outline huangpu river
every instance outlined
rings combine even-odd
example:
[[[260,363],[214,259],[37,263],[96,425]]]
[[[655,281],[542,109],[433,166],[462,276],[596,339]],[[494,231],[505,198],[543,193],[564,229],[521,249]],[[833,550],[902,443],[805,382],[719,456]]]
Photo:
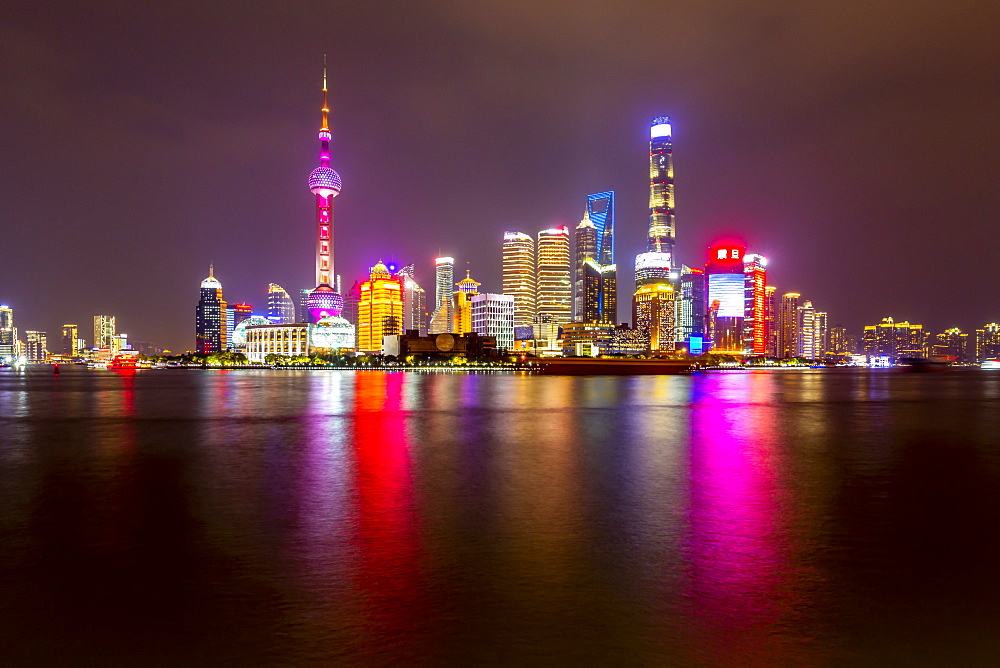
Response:
[[[0,373],[0,657],[4,664],[184,665],[339,664],[356,665],[984,665],[1000,659],[1000,373],[970,369],[924,374],[858,369],[710,372],[685,376],[589,377],[363,371],[147,370],[131,373],[36,367]]]

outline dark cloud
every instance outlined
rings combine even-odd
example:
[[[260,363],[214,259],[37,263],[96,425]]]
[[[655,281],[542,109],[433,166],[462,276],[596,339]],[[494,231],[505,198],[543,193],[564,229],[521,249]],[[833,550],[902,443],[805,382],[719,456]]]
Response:
[[[94,313],[114,312],[131,336],[191,348],[197,285],[212,260],[229,299],[261,304],[268,281],[293,289],[312,282],[312,202],[303,181],[315,163],[319,59],[325,51],[331,60],[336,164],[346,183],[336,208],[336,266],[349,282],[380,257],[417,262],[420,281],[430,287],[433,255],[453,254],[486,288],[499,289],[499,236],[506,228],[534,232],[555,222],[576,223],[587,193],[615,188],[619,206],[618,262],[625,275],[645,233],[645,123],[663,112],[674,117],[679,243],[683,261],[696,265],[713,237],[734,232],[771,257],[771,283],[809,296],[836,321],[855,327],[888,314],[923,322],[935,331],[955,324],[967,329],[1000,317],[994,291],[1000,271],[989,255],[998,200],[1000,52],[994,33],[1000,10],[994,2],[455,2],[413,3],[122,3],[114,6],[48,3],[20,7],[0,27],[1,196],[4,258],[0,265],[0,300],[14,305],[20,327],[54,330],[65,320],[88,324]]]

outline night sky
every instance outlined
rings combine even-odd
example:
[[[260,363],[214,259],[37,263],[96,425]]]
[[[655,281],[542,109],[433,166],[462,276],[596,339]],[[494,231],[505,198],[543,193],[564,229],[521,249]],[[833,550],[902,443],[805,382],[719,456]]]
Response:
[[[657,114],[673,120],[679,258],[699,266],[713,238],[735,234],[770,259],[768,283],[808,298],[835,323],[856,328],[890,314],[938,330],[957,325],[967,331],[1000,318],[1000,269],[997,227],[1000,205],[1000,2],[818,2],[455,1],[451,2],[130,3],[22,3],[5,9],[0,28],[0,230],[0,302],[12,305],[19,330],[44,329],[56,351],[60,324],[78,322],[89,344],[94,313],[117,314],[120,332],[176,350],[192,349],[198,286],[213,261],[227,300],[262,306],[269,281],[293,290],[314,285],[314,203],[305,179],[317,162],[322,55],[329,54],[334,164],[345,183],[335,205],[335,267],[348,286],[379,258],[417,265],[417,280],[433,295],[433,257],[454,255],[458,279],[468,266],[484,290],[500,291],[500,235],[579,222],[588,193],[615,189],[618,207],[616,253],[623,289],[620,319],[626,319],[633,255],[645,249],[648,121]]]

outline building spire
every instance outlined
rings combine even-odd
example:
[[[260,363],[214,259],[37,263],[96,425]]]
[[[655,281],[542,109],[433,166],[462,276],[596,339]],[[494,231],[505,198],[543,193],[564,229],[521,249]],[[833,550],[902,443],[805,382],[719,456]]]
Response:
[[[210,263],[209,279],[210,278],[214,278],[214,263]]]
[[[321,130],[329,131],[329,123],[328,118],[329,112],[327,92],[328,94],[327,77],[327,69],[326,54],[324,54],[323,61],[323,83],[322,88],[323,94],[322,123]]]

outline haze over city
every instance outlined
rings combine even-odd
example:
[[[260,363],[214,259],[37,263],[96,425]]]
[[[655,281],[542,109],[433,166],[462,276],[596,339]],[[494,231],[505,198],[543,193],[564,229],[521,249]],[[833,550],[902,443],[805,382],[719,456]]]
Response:
[[[415,264],[419,282],[430,285],[435,255],[451,255],[488,289],[500,290],[500,240],[505,229],[535,230],[579,221],[588,193],[616,191],[618,265],[627,268],[644,245],[648,221],[648,119],[663,113],[673,120],[679,260],[699,266],[712,240],[735,235],[770,259],[768,283],[805,294],[854,331],[887,315],[922,323],[934,332],[956,325],[967,331],[997,319],[996,300],[978,289],[1000,281],[1000,270],[987,254],[999,195],[1000,139],[995,131],[1000,55],[993,32],[1000,13],[993,3],[840,3],[591,4],[438,2],[401,5],[391,13],[347,3],[298,3],[280,8],[174,3],[151,12],[138,6],[104,8],[57,2],[17,7],[0,28],[5,54],[0,69],[7,93],[0,100],[4,245],[0,300],[15,307],[21,326],[57,332],[60,325],[114,312],[120,330],[178,351],[192,348],[193,305],[210,261],[230,298],[261,305],[269,281],[293,290],[312,285],[313,200],[303,181],[314,165],[321,57],[329,59],[333,163],[345,180],[336,215],[335,268],[348,285],[378,259]],[[619,300],[619,320],[626,320],[628,300]]]

